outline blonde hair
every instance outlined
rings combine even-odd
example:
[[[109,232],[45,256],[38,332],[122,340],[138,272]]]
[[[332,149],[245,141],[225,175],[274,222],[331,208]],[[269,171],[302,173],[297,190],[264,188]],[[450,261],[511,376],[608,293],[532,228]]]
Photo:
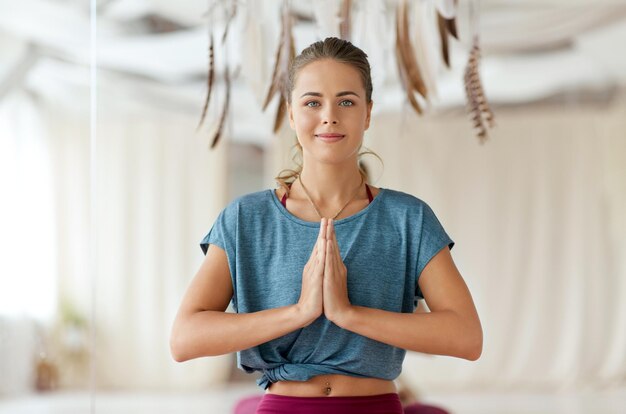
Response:
[[[359,73],[363,82],[366,93],[366,103],[370,103],[373,90],[370,71],[370,66],[365,53],[348,41],[334,37],[328,37],[322,41],[315,42],[306,48],[291,62],[285,87],[283,93],[287,101],[291,106],[291,97],[295,84],[298,72],[308,64],[323,59],[332,59],[353,66]],[[292,158],[296,165],[296,169],[283,169],[275,178],[276,182],[289,194],[289,184],[293,183],[302,170],[302,147],[298,141],[291,149],[296,149],[296,153]],[[369,172],[360,158],[364,155],[371,154],[378,158],[384,164],[381,158],[370,149],[358,153],[358,164],[359,172],[365,182],[369,182]]]

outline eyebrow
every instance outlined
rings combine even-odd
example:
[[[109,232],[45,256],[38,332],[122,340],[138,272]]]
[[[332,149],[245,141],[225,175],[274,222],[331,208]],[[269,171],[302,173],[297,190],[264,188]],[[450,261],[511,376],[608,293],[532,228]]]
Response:
[[[356,93],[351,91],[343,91],[338,93],[337,92],[336,97],[337,97],[349,95],[354,95],[358,97],[360,96]],[[307,92],[302,95],[301,94],[301,98],[308,95],[313,96],[322,97],[322,94],[317,92]]]

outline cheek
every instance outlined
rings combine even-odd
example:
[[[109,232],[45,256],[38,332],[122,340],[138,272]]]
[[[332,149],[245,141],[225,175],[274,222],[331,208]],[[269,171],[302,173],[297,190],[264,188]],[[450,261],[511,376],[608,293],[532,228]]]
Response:
[[[314,130],[317,124],[316,118],[309,114],[294,114],[294,119],[297,129],[306,132],[310,130]]]

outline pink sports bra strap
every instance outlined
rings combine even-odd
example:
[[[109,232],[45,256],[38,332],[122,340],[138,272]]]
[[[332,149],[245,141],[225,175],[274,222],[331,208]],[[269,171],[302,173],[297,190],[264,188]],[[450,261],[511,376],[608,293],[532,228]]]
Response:
[[[365,184],[368,197],[369,201],[369,203],[371,203],[373,199],[373,197],[370,189],[368,185],[366,184]]]
[[[368,197],[369,201],[369,203],[371,203],[373,199],[373,196],[369,187],[367,184],[365,184]],[[287,193],[286,191],[281,200],[281,204],[286,208]]]

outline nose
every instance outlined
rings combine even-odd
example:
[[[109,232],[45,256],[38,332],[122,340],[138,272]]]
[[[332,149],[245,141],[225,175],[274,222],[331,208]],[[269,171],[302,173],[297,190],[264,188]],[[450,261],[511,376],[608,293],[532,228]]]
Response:
[[[331,123],[333,124],[337,124],[337,118],[332,108],[331,109],[329,105],[322,115],[322,120],[324,125]]]

